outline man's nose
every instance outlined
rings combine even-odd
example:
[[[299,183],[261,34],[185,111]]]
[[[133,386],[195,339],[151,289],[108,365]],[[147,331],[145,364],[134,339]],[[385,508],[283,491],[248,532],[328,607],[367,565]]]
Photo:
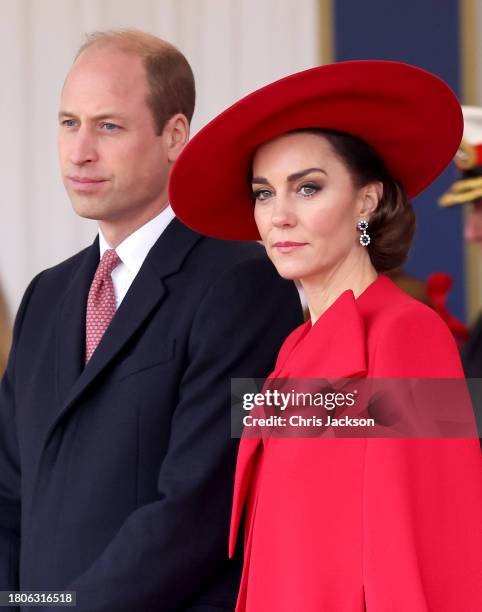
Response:
[[[96,144],[96,140],[94,136],[87,127],[81,127],[76,133],[71,142],[72,146],[70,154],[70,161],[76,165],[81,165],[98,160],[98,156]]]

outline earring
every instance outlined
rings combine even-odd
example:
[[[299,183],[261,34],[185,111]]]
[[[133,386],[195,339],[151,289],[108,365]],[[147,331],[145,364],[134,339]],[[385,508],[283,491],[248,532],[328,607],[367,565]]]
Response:
[[[370,237],[367,232],[368,226],[368,221],[365,219],[360,219],[357,224],[357,229],[361,231],[361,234],[359,238],[360,244],[365,247],[369,245],[371,240]]]

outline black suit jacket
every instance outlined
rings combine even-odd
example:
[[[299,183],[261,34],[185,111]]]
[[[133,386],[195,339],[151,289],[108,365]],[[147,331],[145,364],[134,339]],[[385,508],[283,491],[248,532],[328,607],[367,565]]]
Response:
[[[98,243],[33,279],[25,295],[15,323],[14,342],[0,395],[0,589],[40,590],[65,589],[77,591],[77,612],[134,612],[232,609],[236,595],[238,568],[226,561],[236,442],[230,438],[230,377],[267,376],[283,339],[302,319],[295,285],[280,278],[258,244],[219,241],[199,236],[174,219],[151,250],[89,364],[83,368],[86,298],[99,258]]]

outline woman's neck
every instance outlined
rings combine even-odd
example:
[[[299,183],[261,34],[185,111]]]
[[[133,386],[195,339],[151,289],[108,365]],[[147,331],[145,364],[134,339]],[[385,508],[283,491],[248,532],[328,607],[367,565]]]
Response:
[[[308,304],[312,325],[329,308],[344,291],[352,290],[356,298],[376,279],[378,275],[367,253],[355,262],[344,261],[335,268],[321,272],[308,278],[300,279]]]

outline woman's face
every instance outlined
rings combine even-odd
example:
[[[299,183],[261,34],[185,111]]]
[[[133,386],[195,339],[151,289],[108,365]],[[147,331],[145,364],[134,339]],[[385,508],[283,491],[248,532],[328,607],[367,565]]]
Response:
[[[328,274],[350,260],[364,255],[356,225],[370,204],[367,200],[368,187],[356,188],[346,166],[335,153],[331,145],[323,136],[307,133],[292,133],[280,136],[262,145],[254,155],[252,188],[255,199],[255,221],[268,254],[281,276],[290,279],[305,279]]]

